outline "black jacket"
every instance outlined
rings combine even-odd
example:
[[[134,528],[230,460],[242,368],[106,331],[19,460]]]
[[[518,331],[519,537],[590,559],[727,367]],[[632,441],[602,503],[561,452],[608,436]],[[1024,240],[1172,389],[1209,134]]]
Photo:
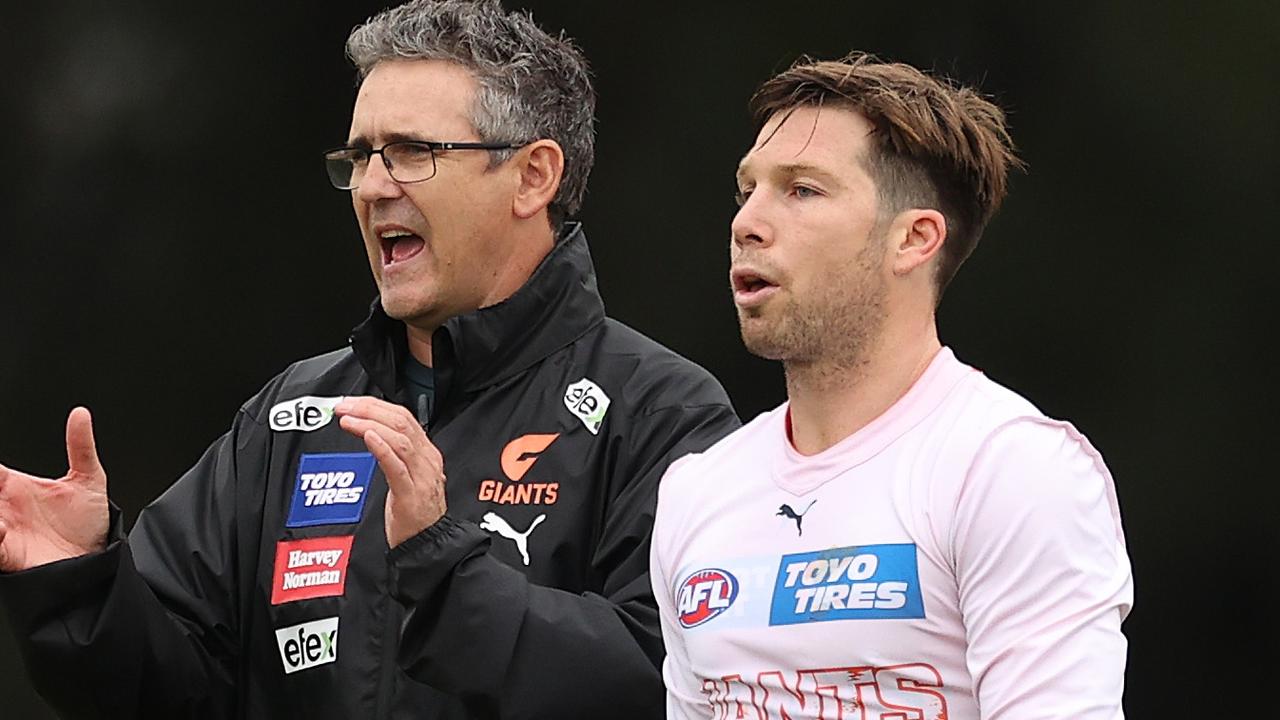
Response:
[[[574,226],[520,291],[502,304],[451,319],[432,338],[437,397],[426,426],[445,459],[449,513],[436,524],[389,552],[383,529],[385,481],[362,442],[332,423],[331,397],[366,394],[406,401],[397,379],[406,350],[403,325],[375,310],[353,335],[351,347],[290,366],[241,408],[230,428],[178,482],[142,512],[126,540],[113,512],[113,541],[104,552],[0,577],[0,591],[36,688],[64,717],[149,718],[661,718],[661,638],[648,578],[648,544],[658,480],[673,459],[705,448],[740,424],[722,388],[707,372],[605,315],[583,233]]]

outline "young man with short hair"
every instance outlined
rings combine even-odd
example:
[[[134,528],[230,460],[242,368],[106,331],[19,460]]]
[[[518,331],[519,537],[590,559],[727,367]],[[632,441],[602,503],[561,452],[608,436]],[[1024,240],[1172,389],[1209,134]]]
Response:
[[[668,654],[664,668],[670,719],[699,717],[915,719],[1120,718],[1126,645],[1120,626],[1132,602],[1131,576],[1112,479],[1096,449],[1070,424],[1047,418],[1029,402],[962,363],[938,339],[934,308],[1004,196],[1008,169],[1018,165],[1001,111],[977,93],[904,66],[856,54],[835,62],[801,62],[765,83],[752,100],[760,134],[737,168],[740,208],[732,224],[731,283],[744,343],[752,353],[783,362],[789,400],[703,452],[675,463],[663,479],[654,533],[651,573]]]

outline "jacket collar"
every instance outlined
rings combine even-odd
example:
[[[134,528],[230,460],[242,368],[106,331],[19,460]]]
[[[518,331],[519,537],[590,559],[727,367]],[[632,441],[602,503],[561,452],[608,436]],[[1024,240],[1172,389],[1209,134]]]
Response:
[[[585,235],[579,223],[569,223],[555,246],[521,288],[504,302],[451,318],[433,334],[433,360],[439,399],[455,388],[468,392],[478,391],[523,371],[576,340],[604,320],[605,316]],[[359,361],[387,397],[397,398],[400,366],[407,353],[404,324],[385,315],[379,299],[373,300],[369,317],[352,332],[351,345]]]

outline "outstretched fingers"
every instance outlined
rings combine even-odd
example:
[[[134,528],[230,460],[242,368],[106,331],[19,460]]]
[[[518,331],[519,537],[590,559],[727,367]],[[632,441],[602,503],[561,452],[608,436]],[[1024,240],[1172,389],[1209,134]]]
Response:
[[[93,432],[92,417],[85,407],[75,407],[68,416],[66,432],[66,444],[71,478],[96,479],[104,475],[97,451]]]
[[[21,553],[16,546],[18,542],[20,533],[16,531],[10,533],[10,521],[5,515],[7,509],[4,503],[0,503],[0,572],[9,573],[25,569],[20,561]],[[0,465],[0,492],[4,489],[4,479],[5,469]]]
[[[10,507],[13,502],[13,495],[16,491],[14,479],[15,473],[5,466],[0,465],[0,524],[5,521],[7,513],[11,512]]]

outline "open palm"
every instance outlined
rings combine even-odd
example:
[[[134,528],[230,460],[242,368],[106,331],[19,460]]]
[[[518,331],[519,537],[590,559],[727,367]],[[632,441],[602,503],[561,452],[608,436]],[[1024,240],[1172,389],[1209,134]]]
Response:
[[[14,572],[101,550],[105,545],[109,517],[105,473],[97,456],[89,411],[83,408],[75,408],[68,417],[66,440],[70,470],[60,479],[40,478],[0,465],[0,572]]]

